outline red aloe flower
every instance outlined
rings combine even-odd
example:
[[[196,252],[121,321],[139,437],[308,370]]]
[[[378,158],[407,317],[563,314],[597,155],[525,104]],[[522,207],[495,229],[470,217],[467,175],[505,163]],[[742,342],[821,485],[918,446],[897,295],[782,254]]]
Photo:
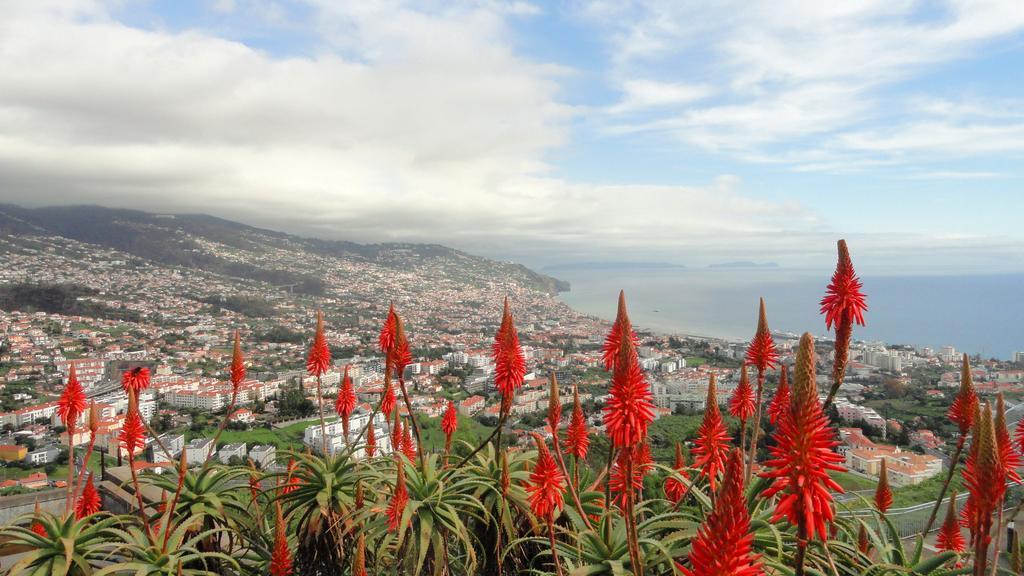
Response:
[[[610,490],[614,493],[613,502],[625,509],[627,502],[627,496],[634,496],[642,490],[644,477],[653,464],[649,446],[647,442],[643,442],[636,447],[623,449],[619,454],[612,468],[610,478]],[[630,465],[632,465],[632,479],[628,478]]]
[[[58,401],[57,413],[63,424],[67,429],[70,437],[74,435],[74,431],[80,417],[84,411],[87,403],[85,394],[81,385],[77,377],[75,365],[72,361],[70,365],[68,378],[65,388]]]
[[[999,447],[997,442],[991,407],[986,403],[977,420],[971,442],[971,450],[962,473],[969,495],[968,502],[964,509],[965,519],[972,534],[972,543],[976,548],[976,561],[981,564],[981,574],[985,574],[984,567],[987,563],[987,550],[991,537],[993,517],[1002,501],[1005,491],[1004,470],[1000,461]]]
[[[128,395],[133,393],[137,396],[140,391],[147,389],[150,385],[150,371],[148,367],[137,367],[125,371],[122,375],[122,388]]]
[[[688,479],[689,477],[684,456],[682,451],[681,444],[677,441],[676,448],[674,470],[676,474],[667,477],[664,484],[664,491],[667,498],[676,505],[686,496],[688,490],[688,485],[681,479]]]
[[[862,554],[867,554],[870,549],[870,543],[865,524],[860,521],[858,530],[857,541],[858,551]]]
[[[887,462],[885,458],[882,458],[879,476],[879,480],[877,484],[874,499],[877,510],[883,514],[886,513],[893,503],[893,495],[889,485],[887,470]]]
[[[121,430],[120,439],[121,443],[129,454],[129,459],[133,459],[137,451],[145,445],[146,430],[134,399],[131,399],[125,420]]]
[[[402,428],[403,428],[401,419],[396,411],[394,422],[391,429],[391,439],[390,437],[391,451],[394,452],[401,451],[402,437],[403,437]]]
[[[733,416],[742,420],[746,420],[753,416],[755,411],[754,393],[749,381],[745,365],[741,369],[741,374],[739,383],[730,398],[728,404],[729,411]]]
[[[961,533],[956,506],[956,501],[957,495],[954,490],[951,495],[946,517],[936,537],[936,548],[940,551],[964,552],[966,548],[966,543]]]
[[[331,353],[324,330],[324,325],[322,312],[318,310],[317,315],[316,329],[314,339],[311,345],[307,359],[307,371],[310,375],[319,377],[329,369],[331,362]]]
[[[286,470],[287,474],[286,475],[285,483],[281,491],[284,494],[288,494],[299,488],[301,482],[294,474],[298,465],[294,458],[290,458]]]
[[[448,405],[441,421],[441,428],[446,438],[446,452],[450,447],[451,439],[457,428],[458,424],[457,411],[453,401],[449,400]]]
[[[635,345],[631,338],[620,338],[617,358],[614,365],[609,399],[604,408],[604,423],[613,445],[617,448],[626,448],[634,446],[646,438],[648,426],[654,419],[652,397],[650,389],[641,369]],[[623,306],[623,322],[628,324],[628,317]]]
[[[502,322],[495,336],[493,347],[493,354],[495,365],[494,381],[496,387],[503,397],[503,404],[509,402],[516,391],[521,387],[526,371],[525,358],[519,343],[518,334],[514,325],[507,296],[504,303]]]
[[[743,483],[744,479],[742,455],[739,450],[734,449],[728,454],[723,484],[716,498],[714,510],[709,514],[692,543],[689,558],[690,568],[682,570],[689,576],[759,576],[764,573],[759,556],[753,553],[752,546],[754,537],[750,529],[750,517],[746,501],[743,496]]]
[[[560,390],[556,375],[552,372],[549,378],[549,394],[548,417],[548,423],[552,433],[557,436],[562,414],[562,407],[560,397]]]
[[[402,378],[406,367],[412,362],[412,356],[409,342],[404,329],[404,324],[401,318],[396,312],[394,315],[395,335],[394,346],[388,357],[396,377]]]
[[[411,433],[410,434],[411,425],[406,425],[403,429],[403,433],[401,439],[401,450],[406,457],[411,461],[417,458],[417,449],[413,441]]]
[[[395,408],[396,402],[396,397],[393,389],[391,385],[391,380],[390,373],[386,368],[385,373],[380,409],[383,414],[390,417]]]
[[[602,356],[606,371],[611,371],[614,367],[621,344],[622,334],[629,334],[629,338],[635,346],[640,342],[632,329],[631,323],[628,317],[624,292],[620,290],[617,313],[616,317],[606,338],[602,350]]]
[[[38,519],[41,514],[41,508],[37,500],[34,507],[33,517],[37,520],[34,520],[29,529],[34,533],[42,537],[48,537],[48,533],[45,527]]]
[[[396,317],[395,309],[393,303],[391,303],[379,336],[379,346],[382,353],[390,352],[394,347],[396,327],[395,321]]]
[[[290,551],[288,545],[287,537],[280,502],[276,502],[276,509],[275,532],[272,554],[270,564],[270,572],[271,576],[290,576],[293,572],[292,560]]]
[[[233,351],[230,372],[230,379],[233,389],[237,392],[240,385],[244,380],[246,375],[246,370],[243,353],[241,347],[239,330],[235,330],[234,337]]]
[[[366,567],[365,538],[365,534],[363,531],[359,531],[356,549],[353,559],[352,576],[367,576]]]
[[[588,429],[579,398],[578,388],[574,385],[574,403],[573,410],[567,430],[566,439],[567,448],[569,453],[579,460],[586,459],[589,447]]]
[[[349,374],[349,366],[346,365],[338,395],[335,402],[335,410],[342,419],[344,435],[348,439],[349,429],[349,418],[356,405],[356,396],[353,388],[353,384]]]
[[[1000,391],[997,397],[997,412],[994,426],[1000,455],[1000,461],[1004,470],[1005,481],[1011,481],[1021,484],[1022,479],[1017,470],[1022,464],[1021,455],[1014,446],[1009,433],[1006,422],[1006,410],[1003,395]]]
[[[372,459],[376,454],[376,437],[373,424],[371,421],[367,427],[365,449],[367,457]]]
[[[799,540],[806,546],[806,539],[827,538],[826,523],[833,520],[834,513],[832,496],[829,491],[843,492],[842,488],[829,477],[828,471],[846,471],[839,463],[845,459],[833,450],[838,443],[819,402],[816,385],[814,342],[812,335],[805,332],[801,339],[795,363],[794,384],[789,411],[784,413],[774,434],[775,444],[769,449],[771,458],[766,464],[767,470],[760,474],[775,481],[764,493],[765,498],[781,493],[772,521],[785,517],[792,524],[798,527]]]
[[[788,372],[787,368],[783,366],[780,373],[779,385],[768,407],[769,421],[774,425],[785,412],[788,411],[790,402],[790,389],[788,383]]]
[[[746,353],[745,363],[756,368],[762,374],[777,365],[779,356],[772,336],[768,326],[764,299],[761,298],[758,324],[755,334],[748,347]]]
[[[865,296],[862,292],[863,285],[856,275],[845,240],[838,240],[838,260],[836,269],[826,290],[826,294],[820,302],[820,313],[826,316],[826,328],[830,330],[834,324],[838,327],[844,324],[851,324],[855,322],[861,326],[865,325],[863,314],[867,309]]]
[[[99,512],[102,506],[100,496],[93,483],[92,475],[89,474],[84,487],[75,504],[75,515],[76,519],[81,519]]]
[[[396,482],[392,497],[386,511],[388,519],[388,530],[393,532],[399,528],[403,512],[405,509],[409,499],[405,478],[404,469],[404,463],[400,457],[396,458],[397,465]]]
[[[962,436],[971,430],[978,407],[978,398],[974,388],[970,364],[968,356],[964,353],[962,363],[960,389],[948,412],[948,418],[957,425]]]
[[[838,259],[837,266],[825,295],[820,302],[820,312],[826,316],[826,326],[829,330],[835,325],[835,356],[832,375],[833,386],[829,394],[829,401],[843,380],[848,356],[848,350],[852,334],[852,327],[855,322],[860,325],[865,325],[863,314],[867,309],[866,298],[862,291],[862,284],[856,275],[845,240],[838,240]]]
[[[725,460],[730,448],[731,439],[721,415],[718,403],[715,376],[712,372],[709,380],[704,417],[698,431],[698,435],[692,452],[694,456],[694,466],[700,469],[702,476],[708,477],[712,493],[716,490],[718,474],[724,469]]]
[[[564,505],[563,494],[565,487],[565,478],[543,440],[537,433],[533,434],[537,446],[538,452],[536,463],[530,475],[526,489],[529,494],[528,500],[534,515],[550,523]]]

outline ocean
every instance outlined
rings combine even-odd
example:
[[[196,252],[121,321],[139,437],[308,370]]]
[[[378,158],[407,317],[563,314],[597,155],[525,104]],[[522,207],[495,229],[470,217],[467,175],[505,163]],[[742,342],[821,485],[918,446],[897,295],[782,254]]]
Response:
[[[561,295],[563,301],[582,312],[609,319],[614,318],[618,289],[626,291],[631,319],[637,327],[664,332],[746,340],[754,334],[759,296],[766,299],[769,326],[774,330],[821,335],[826,332],[823,317],[818,312],[818,303],[830,278],[832,270],[798,271],[783,268],[697,269],[665,267],[634,268],[615,267],[599,269],[572,269],[546,268],[545,272],[571,283],[571,290]],[[865,318],[867,326],[854,328],[854,339],[939,348],[949,344],[964,352],[1008,360],[1014,351],[1024,350],[1024,274],[1000,274],[996,275],[902,276],[862,276],[869,309]]]

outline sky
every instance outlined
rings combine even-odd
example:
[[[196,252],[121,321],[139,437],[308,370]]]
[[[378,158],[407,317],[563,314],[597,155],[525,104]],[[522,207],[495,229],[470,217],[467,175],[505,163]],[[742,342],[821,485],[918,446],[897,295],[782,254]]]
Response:
[[[740,259],[800,268],[834,259],[835,239],[845,238],[868,271],[1024,272],[1024,93],[1024,12],[1018,0],[818,2],[763,0],[702,2],[584,1],[214,0],[0,1],[0,201],[30,206],[91,203],[164,212],[200,212],[301,234],[366,242],[391,241],[439,242],[479,254],[541,266],[611,260],[703,265]]]

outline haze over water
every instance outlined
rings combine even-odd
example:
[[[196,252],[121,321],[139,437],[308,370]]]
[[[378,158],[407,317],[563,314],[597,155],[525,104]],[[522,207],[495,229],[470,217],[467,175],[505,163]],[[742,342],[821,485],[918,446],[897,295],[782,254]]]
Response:
[[[664,267],[660,268],[548,269],[548,273],[572,283],[572,290],[560,297],[579,311],[609,319],[614,316],[618,289],[626,290],[631,317],[636,327],[658,331],[747,340],[756,328],[758,297],[765,297],[770,327],[778,331],[825,333],[824,319],[818,312],[818,303],[831,276],[831,269],[809,271],[775,268],[743,269],[693,269]],[[1024,274],[945,276],[862,276],[869,307],[865,327],[855,326],[854,339],[879,340],[892,344],[939,347],[949,345],[972,354],[1008,359],[1014,350],[1024,350]]]

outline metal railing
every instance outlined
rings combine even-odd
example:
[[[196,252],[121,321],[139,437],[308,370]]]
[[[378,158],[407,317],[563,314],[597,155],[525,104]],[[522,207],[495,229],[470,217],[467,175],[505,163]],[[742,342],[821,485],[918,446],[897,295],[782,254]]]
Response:
[[[935,503],[935,500],[903,508],[891,508],[886,512],[886,516],[894,526],[902,539],[920,534],[924,529]],[[1013,509],[1024,497],[1024,487],[1015,483],[1008,482],[1005,509]],[[864,508],[860,509],[843,509],[837,510],[837,516],[852,518],[866,518],[875,516],[875,508]],[[945,497],[937,519],[932,527],[932,531],[937,530],[941,527],[945,512],[945,508],[949,502],[949,497]],[[957,496],[958,507],[962,507],[968,496],[965,492]]]

